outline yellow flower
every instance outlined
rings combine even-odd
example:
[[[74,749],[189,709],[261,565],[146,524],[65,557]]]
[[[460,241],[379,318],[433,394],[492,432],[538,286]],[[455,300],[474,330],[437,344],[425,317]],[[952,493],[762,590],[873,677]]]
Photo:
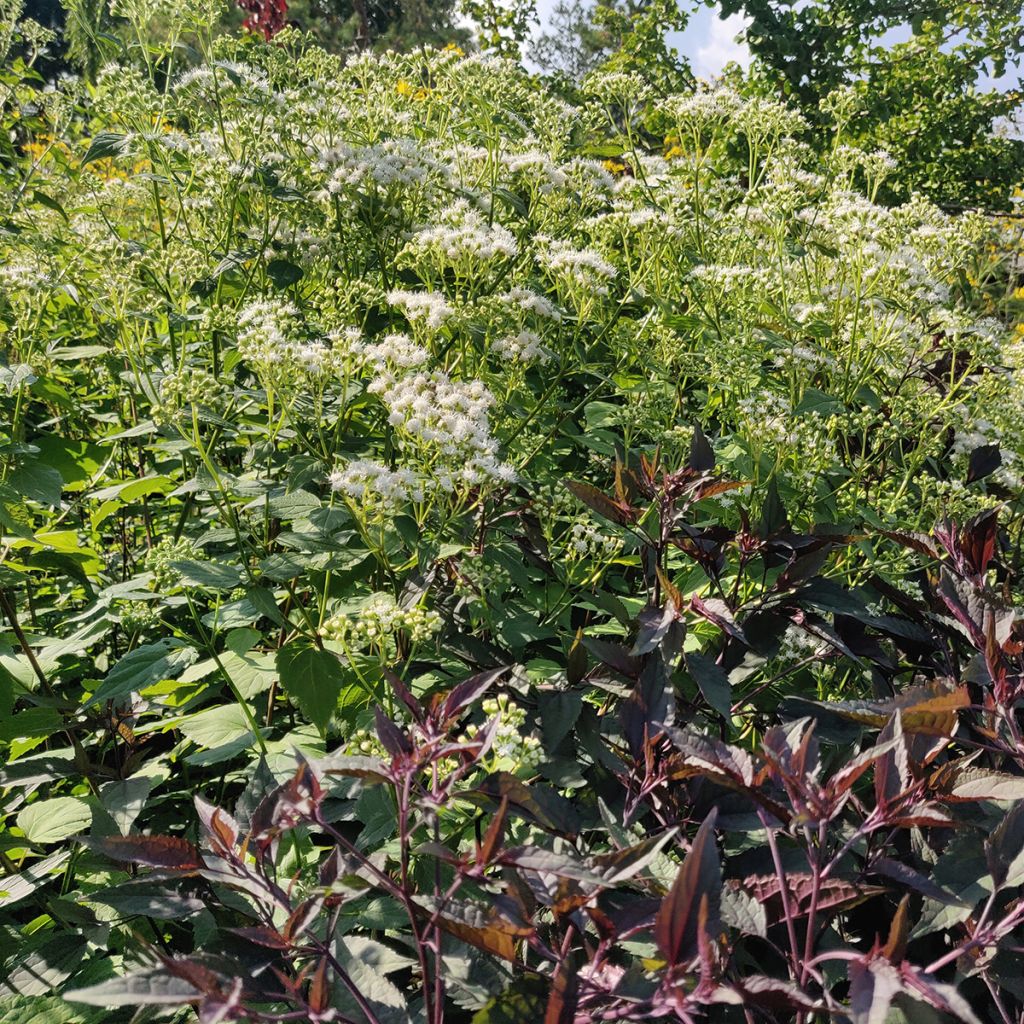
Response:
[[[618,161],[611,159],[607,159],[602,162],[604,167],[610,174],[622,174],[626,169],[625,165]]]
[[[397,82],[396,89],[400,95],[420,101],[426,99],[431,91],[422,87],[417,88],[404,79]]]
[[[465,53],[460,46],[453,42],[448,42],[443,48],[444,51],[453,53],[459,57],[464,57]]]

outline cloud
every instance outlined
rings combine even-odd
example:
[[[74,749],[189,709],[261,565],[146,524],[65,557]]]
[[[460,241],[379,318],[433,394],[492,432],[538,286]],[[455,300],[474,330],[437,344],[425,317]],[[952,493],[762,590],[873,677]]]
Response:
[[[750,53],[745,44],[737,41],[735,37],[747,27],[748,21],[741,14],[734,14],[725,19],[714,17],[710,20],[707,39],[703,45],[698,48],[695,57],[695,72],[702,77],[711,77],[721,72],[726,63],[735,61],[745,68],[750,64]]]

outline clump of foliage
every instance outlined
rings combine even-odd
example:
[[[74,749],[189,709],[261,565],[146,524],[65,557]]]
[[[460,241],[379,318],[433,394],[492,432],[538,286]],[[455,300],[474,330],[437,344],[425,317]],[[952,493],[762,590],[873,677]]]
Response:
[[[983,76],[999,77],[1019,71],[1024,49],[1024,23],[1018,0],[946,0],[921,6],[896,0],[816,0],[796,5],[787,0],[722,0],[721,17],[742,12],[749,24],[743,35],[756,59],[756,75],[762,89],[788,96],[813,120],[839,91],[847,89],[852,132],[867,145],[882,145],[898,160],[886,188],[890,196],[903,200],[918,190],[936,202],[1006,210],[1012,192],[1024,176],[1024,141],[1000,127],[1021,111],[1021,90],[984,84]],[[893,35],[910,37],[892,44]]]
[[[399,1022],[800,1019],[1017,1019],[1023,1000],[1012,962],[1020,941],[1021,655],[1021,345],[1018,225],[946,214],[922,198],[891,208],[876,202],[895,161],[853,145],[838,114],[825,158],[801,141],[807,122],[788,105],[715,88],[664,95],[625,62],[586,79],[576,105],[550,95],[511,61],[448,49],[341,59],[286,29],[272,43],[216,34],[219,10],[204,4],[154,6],[124,1],[132,42],[95,82],[44,86],[24,60],[4,63],[0,205],[0,441],[0,742],[3,746],[0,915],[10,1019]]]

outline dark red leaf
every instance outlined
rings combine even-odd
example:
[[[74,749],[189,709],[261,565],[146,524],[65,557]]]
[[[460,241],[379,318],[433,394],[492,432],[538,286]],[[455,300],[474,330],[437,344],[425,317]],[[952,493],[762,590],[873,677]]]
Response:
[[[714,835],[714,825],[718,810],[712,810],[697,832],[671,889],[664,899],[655,920],[654,937],[660,951],[671,967],[690,963],[697,956],[699,948],[700,909],[702,897],[707,899],[707,932],[715,939],[720,931],[721,870]]]
[[[570,492],[586,505],[604,518],[620,525],[628,525],[636,521],[637,513],[628,505],[622,504],[608,497],[601,491],[589,484],[576,481],[566,481],[566,486]]]
[[[502,667],[476,674],[456,686],[447,694],[440,708],[440,716],[442,721],[446,721],[458,715],[469,705],[478,699],[507,670]]]
[[[382,745],[393,756],[397,756],[411,753],[412,749],[411,743],[405,734],[395,723],[391,721],[381,707],[376,705],[374,711],[376,730]]]
[[[91,849],[105,855],[114,860],[174,871],[195,872],[206,866],[199,849],[193,844],[179,837],[132,835],[128,836],[84,837],[79,840]]]

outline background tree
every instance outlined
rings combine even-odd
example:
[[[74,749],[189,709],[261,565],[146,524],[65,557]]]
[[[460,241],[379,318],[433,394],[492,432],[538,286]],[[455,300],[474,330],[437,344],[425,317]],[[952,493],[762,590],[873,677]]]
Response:
[[[860,145],[887,147],[901,166],[890,182],[893,197],[904,197],[915,189],[949,205],[1005,206],[1013,187],[1024,178],[1024,141],[999,133],[999,125],[1021,107],[1021,93],[982,86],[982,75],[998,77],[1018,66],[1024,50],[1024,21],[1020,0],[813,0],[797,5],[790,0],[723,0],[715,5],[723,18],[740,12],[750,21],[744,37],[756,60],[754,79],[762,86],[797,103],[816,126],[828,115],[821,108],[822,100],[845,86],[857,97],[847,129]],[[910,35],[907,41],[892,44],[893,32]]]
[[[688,87],[692,82],[688,61],[666,41],[669,34],[684,29],[689,19],[690,5],[673,0],[599,0],[589,3],[585,0],[560,0],[554,10],[546,31],[537,37],[529,54],[530,59],[544,71],[561,74],[574,81],[579,81],[584,75],[601,67],[610,69],[627,67],[634,72],[641,73],[662,91]]]

